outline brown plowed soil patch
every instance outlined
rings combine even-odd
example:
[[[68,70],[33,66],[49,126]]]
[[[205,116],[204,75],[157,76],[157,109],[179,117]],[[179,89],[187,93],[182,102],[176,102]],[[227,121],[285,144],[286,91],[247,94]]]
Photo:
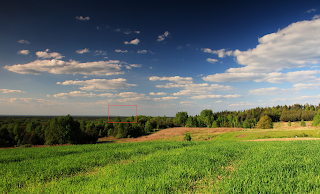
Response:
[[[248,140],[243,140],[246,141],[288,141],[303,140],[320,140],[320,138],[311,138],[299,137],[297,138],[274,138],[264,139]]]
[[[175,127],[173,128],[163,129],[159,131],[152,134],[146,136],[142,136],[137,138],[132,138],[128,139],[124,138],[125,139],[121,139],[117,142],[133,142],[148,141],[153,140],[170,138],[176,136],[182,136],[187,132],[189,132],[193,134],[201,133],[202,134],[223,133],[235,131],[241,131],[244,129],[242,128],[193,128],[179,127]]]

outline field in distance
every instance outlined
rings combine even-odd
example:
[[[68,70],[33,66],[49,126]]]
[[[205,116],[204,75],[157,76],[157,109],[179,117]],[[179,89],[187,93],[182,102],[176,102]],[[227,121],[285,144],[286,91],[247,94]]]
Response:
[[[282,138],[277,140],[284,140],[287,138],[293,140],[292,138],[307,140],[313,139],[320,138],[319,131],[320,127],[316,127],[312,126],[312,121],[306,121],[306,126],[301,128],[300,122],[292,122],[290,127],[287,122],[274,122],[274,129],[256,129],[234,128],[226,128],[222,127],[216,128],[195,128],[177,127],[157,130],[149,135],[144,136],[136,138],[127,138],[117,139],[110,137],[99,138],[98,142],[130,142],[153,141],[182,141],[185,133],[190,132],[192,137],[193,142],[194,141],[225,140],[241,141],[246,140],[254,140],[258,139],[260,141],[267,139],[271,139]]]

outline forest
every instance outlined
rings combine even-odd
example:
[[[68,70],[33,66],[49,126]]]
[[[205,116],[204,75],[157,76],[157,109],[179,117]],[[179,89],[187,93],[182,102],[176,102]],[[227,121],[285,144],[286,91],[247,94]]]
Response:
[[[27,147],[33,145],[74,144],[79,144],[94,143],[101,137],[112,136],[116,138],[132,138],[141,136],[152,132],[156,129],[160,129],[176,127],[212,127],[210,128],[220,127],[256,128],[260,119],[267,115],[273,122],[286,121],[312,121],[317,112],[320,112],[320,103],[318,106],[306,104],[305,105],[296,104],[288,106],[258,107],[241,111],[228,111],[214,112],[210,109],[202,110],[199,115],[189,116],[187,112],[178,112],[174,118],[145,116],[141,115],[137,115],[137,123],[110,123],[106,118],[92,119],[84,118],[74,119],[71,115],[56,117],[50,119],[45,117],[41,118],[24,118],[0,117],[0,147],[17,147],[21,146]],[[116,117],[112,122],[135,122],[136,118],[133,116],[126,118]]]

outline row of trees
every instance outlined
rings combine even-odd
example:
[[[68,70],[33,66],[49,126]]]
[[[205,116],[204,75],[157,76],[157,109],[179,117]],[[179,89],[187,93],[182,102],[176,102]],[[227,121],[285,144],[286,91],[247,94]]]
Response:
[[[73,144],[92,143],[97,141],[99,137],[112,136],[117,138],[136,137],[149,133],[157,129],[159,129],[177,126],[173,118],[144,116],[140,115],[137,118],[137,123],[110,123],[105,119],[101,118],[97,120],[92,121],[86,119],[76,120],[69,115],[65,117],[63,116],[45,120],[35,119],[30,120],[20,119],[13,119],[11,118],[0,120],[0,147],[7,147],[25,145],[48,145],[69,143]],[[118,117],[111,122],[136,122],[136,117],[131,117],[124,119]]]
[[[145,116],[141,115],[136,117],[122,118],[118,117],[112,122],[135,122],[137,118],[137,123],[110,123],[105,119],[102,118],[95,120],[82,119],[76,120],[69,116],[42,120],[36,119],[29,120],[25,119],[14,119],[10,118],[0,120],[0,147],[13,146],[18,146],[26,144],[39,145],[47,144],[47,145],[68,143],[75,144],[96,142],[98,137],[113,136],[117,138],[137,137],[151,132],[157,129],[162,129],[176,126],[195,127],[233,127],[246,128],[261,127],[264,120],[269,123],[262,126],[269,126],[270,122],[287,121],[311,121],[320,109],[320,106],[296,104],[292,106],[280,106],[263,108],[259,107],[242,111],[227,111],[215,112],[206,109],[201,111],[200,115],[190,116],[185,112],[177,112],[175,118]]]

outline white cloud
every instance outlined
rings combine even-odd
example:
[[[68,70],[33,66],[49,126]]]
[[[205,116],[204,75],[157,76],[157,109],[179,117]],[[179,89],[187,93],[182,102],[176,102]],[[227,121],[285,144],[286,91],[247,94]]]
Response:
[[[262,82],[279,83],[288,82],[292,83],[303,82],[311,82],[318,81],[319,79],[316,75],[320,73],[320,70],[308,70],[304,71],[297,71],[285,73],[278,72],[266,73],[250,73],[246,72],[236,73],[218,73],[213,75],[209,75],[205,77],[203,77],[203,80],[213,82],[245,82],[249,81]]]
[[[170,97],[155,98],[152,99],[155,101],[165,101],[176,100],[180,98],[178,97],[172,97],[168,96]]]
[[[253,106],[258,105],[256,103],[246,102],[236,102],[238,103],[229,104],[229,106]]]
[[[115,95],[113,94],[109,93],[95,94],[91,93],[93,92],[88,93],[83,91],[72,91],[68,93],[62,93],[54,94],[53,97],[57,98],[61,98],[78,97],[98,97],[96,96],[101,97],[112,97]],[[49,97],[50,97],[50,95],[46,95]]]
[[[220,100],[219,101],[215,101],[215,103],[222,103],[224,101]]]
[[[320,83],[307,83],[305,84],[301,83],[297,83],[299,84],[294,84],[293,86],[296,90],[311,89],[319,89],[320,85]]]
[[[148,78],[150,79],[148,80],[153,81],[163,81],[165,80],[178,83],[180,84],[184,84],[191,83],[193,82],[193,78],[191,77],[182,77],[178,76],[170,77],[165,77],[165,76],[163,77],[153,76]]]
[[[214,63],[218,61],[217,59],[207,58],[207,61],[211,63]]]
[[[158,37],[157,41],[161,41],[165,40],[165,38],[169,36],[170,33],[167,31],[165,31],[164,34],[158,36]]]
[[[305,12],[308,13],[315,12],[317,10],[315,9],[310,9]]]
[[[146,95],[144,94],[139,94],[135,92],[121,92],[123,93],[118,93],[120,94],[116,95],[124,98],[133,97],[139,97],[140,96],[141,97]]]
[[[27,93],[25,91],[17,90],[4,89],[0,89],[1,92],[2,90],[2,93]]]
[[[243,96],[237,94],[233,95],[216,95],[210,94],[212,95],[202,95],[189,97],[192,99],[202,99],[217,98],[238,98]]]
[[[10,101],[12,103],[27,104],[34,103],[38,104],[39,103],[45,103],[50,101],[44,99],[28,98],[11,98]]]
[[[152,69],[152,67],[149,68]]]
[[[89,16],[85,17],[81,16],[76,16],[76,19],[84,21],[90,20],[90,17]]]
[[[140,34],[140,31],[134,31],[134,33],[139,34]]]
[[[126,50],[116,49],[115,52],[128,53],[128,50]]]
[[[122,31],[118,28],[114,30],[117,32],[119,32]]]
[[[312,18],[313,20],[318,19],[320,18],[320,15],[314,15]]]
[[[296,22],[277,32],[265,35],[259,39],[259,43],[255,48],[244,51],[235,50],[233,54],[236,58],[237,63],[244,66],[239,68],[229,68],[226,73],[210,75],[203,79],[207,81],[250,81],[252,80],[258,82],[265,81],[273,83],[291,82],[293,83],[298,82],[315,81],[317,71],[301,71],[285,73],[279,73],[280,70],[286,69],[306,67],[316,65],[320,60],[320,33],[314,33],[320,31],[320,19],[315,20]],[[211,48],[210,50],[204,48],[204,52],[211,52]],[[309,77],[311,74],[312,78]]]
[[[29,44],[31,43],[26,40],[21,39],[21,40],[18,41],[18,43],[22,43]]]
[[[125,35],[126,33],[127,35],[133,32],[131,31],[123,31]]]
[[[139,64],[130,64],[131,67],[141,67],[143,65]]]
[[[138,50],[137,53],[143,53],[143,54],[148,52],[146,51],[148,50]]]
[[[77,85],[84,86],[79,88],[80,90],[91,91],[108,91],[127,88],[131,86],[137,86],[137,84],[130,84],[126,83],[126,79],[122,78],[117,78],[119,79],[108,79],[110,80],[104,79],[94,79],[82,81],[80,80],[78,81],[68,80],[62,83],[58,82],[57,83],[57,84],[66,85]]]
[[[262,88],[251,90],[249,90],[249,94],[262,95],[269,95],[284,94],[291,93],[297,91],[296,89],[292,88],[286,89],[275,87],[272,87],[268,88]]]
[[[16,53],[19,54],[28,55],[30,53],[29,50],[21,50],[18,52]]]
[[[5,66],[4,68],[8,70],[16,73],[25,74],[34,74],[38,75],[42,72],[48,72],[54,74],[73,74],[94,75],[114,75],[125,74],[121,70],[121,66],[120,61],[116,60],[102,61],[96,61],[92,62],[80,63],[78,61],[74,61],[70,60],[69,62],[64,62],[66,61],[51,59],[53,60],[36,60],[36,61],[21,65],[20,64],[11,66]]]
[[[95,51],[94,52],[95,57],[97,55],[107,55],[107,51],[100,50],[97,50]]]
[[[36,54],[38,58],[49,58],[60,59],[64,57],[65,56],[60,55],[62,54],[55,52],[49,53],[47,53],[51,50],[47,49],[44,51],[40,51],[36,52]]]
[[[84,48],[86,49],[80,49],[76,51],[76,53],[81,54],[85,53],[90,52],[88,48]]]
[[[131,44],[138,45],[140,41],[137,37],[136,39],[129,41],[131,42],[125,41],[124,40],[124,44]]]
[[[197,101],[192,101],[184,100],[186,101],[181,101],[180,104],[195,104],[196,102]]]
[[[168,93],[163,92],[153,93],[155,92],[150,92],[149,95],[166,95]]]
[[[211,48],[202,48],[201,50],[206,53],[217,54],[219,54],[217,55],[221,58],[224,58],[227,54],[227,56],[231,56],[233,53],[233,51],[226,51],[226,49],[214,50],[209,49]]]

